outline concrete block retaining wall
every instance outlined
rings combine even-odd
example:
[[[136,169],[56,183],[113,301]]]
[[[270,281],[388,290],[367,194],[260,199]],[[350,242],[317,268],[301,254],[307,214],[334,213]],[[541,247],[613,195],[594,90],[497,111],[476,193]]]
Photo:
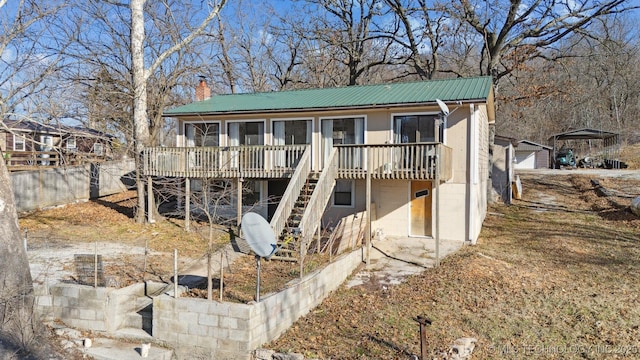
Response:
[[[153,298],[153,310],[152,333],[155,339],[175,347],[176,353],[180,359],[202,358],[217,359],[249,359],[253,350],[281,335],[299,318],[321,303],[323,299],[340,286],[346,279],[362,262],[362,249],[343,255],[324,268],[295,281],[284,291],[263,296],[260,303],[243,304],[223,303],[201,299],[174,297],[167,293]],[[120,289],[71,284],[57,284],[47,288],[39,286],[36,290],[36,310],[47,320],[59,319],[69,326],[76,328],[97,331],[114,332],[126,325],[127,314],[138,312],[139,298],[145,294],[145,284],[139,283]]]
[[[242,359],[249,359],[251,351],[270,341],[275,339],[285,331],[299,318],[321,303],[323,299],[340,286],[344,281],[362,262],[362,251],[358,249],[337,259],[326,267],[303,278],[281,292],[263,296],[260,303],[244,304],[226,303],[190,298],[175,298],[165,295],[154,298],[153,311],[153,334],[155,338],[162,340],[176,347],[176,353],[179,358]]]
[[[144,294],[145,285],[141,283],[120,289],[99,287],[95,288],[90,286],[71,284],[57,284],[47,289],[37,289],[36,294],[36,311],[49,320],[59,319],[69,326],[81,329],[100,331],[113,332],[122,327],[128,313],[137,311],[137,299]]]

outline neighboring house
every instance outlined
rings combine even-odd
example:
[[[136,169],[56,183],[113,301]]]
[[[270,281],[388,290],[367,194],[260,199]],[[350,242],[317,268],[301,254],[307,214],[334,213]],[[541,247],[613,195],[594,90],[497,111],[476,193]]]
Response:
[[[492,80],[489,76],[390,84],[261,93],[219,95],[208,98],[208,89],[202,80],[196,92],[198,101],[166,111],[163,116],[176,118],[178,131],[177,148],[146,148],[144,154],[144,174],[149,176],[186,178],[186,197],[190,196],[189,187],[194,180],[211,179],[229,179],[239,188],[243,182],[254,190],[254,200],[276,199],[273,206],[262,206],[256,210],[269,220],[276,234],[296,228],[304,242],[315,234],[319,226],[332,228],[341,217],[360,212],[369,214],[371,234],[390,236],[438,237],[442,239],[476,242],[487,208],[489,152],[489,126],[495,119]],[[295,202],[306,189],[313,194],[301,205]],[[448,117],[438,101],[444,102],[450,110]],[[247,204],[237,202],[236,210]]]
[[[62,139],[62,143],[63,151],[68,154],[70,160],[74,158],[78,159],[84,157],[90,159],[106,160],[114,158],[113,145],[115,137],[94,129],[83,127],[76,126],[72,127],[65,127],[66,132]]]
[[[493,162],[492,181],[493,190],[497,196],[506,204],[510,204],[512,200],[512,194],[511,187],[514,180],[514,174],[515,146],[518,144],[516,139],[497,135],[495,135],[494,140]]]
[[[89,128],[58,125],[48,125],[26,120],[18,121],[5,119],[0,122],[0,149],[10,169],[29,166],[58,166],[64,164],[71,164],[82,163],[86,161],[100,161],[111,157],[113,136]]]
[[[550,156],[552,147],[525,140],[519,141],[515,150],[516,159],[515,164],[515,169],[544,169],[550,167]]]

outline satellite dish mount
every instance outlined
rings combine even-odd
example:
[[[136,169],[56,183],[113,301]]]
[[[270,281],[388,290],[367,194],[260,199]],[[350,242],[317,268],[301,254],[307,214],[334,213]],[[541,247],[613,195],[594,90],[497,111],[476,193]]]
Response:
[[[450,113],[448,106],[441,100],[440,99],[436,99],[436,103],[437,103],[440,109],[443,116],[447,117]]]
[[[241,226],[245,239],[251,249],[255,253],[257,273],[256,290],[256,302],[260,302],[260,279],[261,265],[260,261],[263,257],[268,259],[274,254],[277,248],[276,239],[272,228],[262,216],[256,213],[249,212],[242,217]]]

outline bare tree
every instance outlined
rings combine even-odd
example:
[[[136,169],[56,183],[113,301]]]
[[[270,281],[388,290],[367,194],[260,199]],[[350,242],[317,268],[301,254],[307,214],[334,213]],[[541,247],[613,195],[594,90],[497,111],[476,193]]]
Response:
[[[540,58],[531,60],[515,69],[509,77],[504,79],[501,85],[501,121],[498,125],[498,133],[543,143],[553,134],[573,129],[586,127],[618,132],[628,141],[637,142],[640,138],[639,123],[635,115],[639,109],[638,98],[640,89],[639,58],[640,44],[635,36],[630,35],[633,21],[632,17],[618,16],[614,18],[599,19],[586,32],[572,35],[557,45],[551,61]]]
[[[46,80],[61,67],[61,54],[53,49],[59,47],[63,48],[69,43],[63,38],[58,38],[56,42],[50,42],[54,34],[48,24],[54,20],[64,4],[54,1],[44,4],[40,2],[27,0],[13,3],[8,6],[5,0],[0,2],[0,16],[4,31],[0,35],[0,89],[0,114],[3,118],[28,119],[42,111],[37,105],[37,98],[47,92]],[[35,352],[41,344],[37,319],[33,312],[33,292],[32,281],[26,252],[23,246],[10,179],[4,161],[0,161],[0,354],[3,358],[14,353],[16,357],[41,356]]]
[[[483,45],[482,61],[478,72],[483,75],[492,75],[497,83],[502,78],[510,74],[521,62],[544,55],[544,49],[556,44],[570,35],[584,30],[597,19],[611,15],[621,13],[639,7],[632,5],[626,0],[593,1],[589,0],[558,2],[538,1],[528,2],[520,0],[487,2],[472,0],[457,0],[454,4],[442,3],[442,9],[449,9],[452,18],[467,24],[478,36]],[[517,52],[518,56],[510,56]]]
[[[37,114],[42,109],[36,106],[38,96],[45,96],[49,90],[44,81],[60,69],[61,63],[60,49],[64,49],[69,43],[69,39],[58,36],[56,23],[54,19],[63,7],[59,1],[48,2],[45,6],[38,1],[26,0],[6,6],[6,1],[0,2],[0,21],[3,27],[3,31],[0,35],[0,86],[0,113],[7,117],[14,113],[27,114]]]
[[[0,355],[7,351],[15,352],[17,354],[29,351],[33,344],[30,343],[37,332],[35,320],[33,314],[33,295],[32,280],[26,253],[22,243],[22,238],[18,223],[13,193],[9,176],[4,161],[0,161],[0,270],[0,337]]]
[[[410,65],[410,70],[404,76],[415,74],[421,79],[431,79],[440,69],[440,47],[447,32],[448,19],[444,14],[429,6],[425,0],[384,0],[394,14],[396,23],[388,31],[388,36],[392,38],[395,44],[399,46],[403,52],[402,63]]]
[[[303,15],[307,18],[306,27],[303,31],[305,37],[313,43],[316,48],[322,50],[326,47],[332,56],[331,60],[339,62],[344,67],[348,77],[345,85],[354,85],[368,82],[362,79],[363,74],[377,67],[391,63],[390,52],[393,43],[379,30],[385,14],[385,8],[376,0],[305,0],[308,5]]]
[[[165,60],[193,41],[197,37],[201,35],[212,20],[218,15],[227,0],[221,0],[214,5],[206,17],[201,21],[200,25],[183,38],[177,38],[175,43],[167,49],[156,56],[148,67],[145,66],[145,22],[144,7],[146,0],[132,0],[129,5],[131,14],[131,53],[133,96],[133,112],[134,140],[137,166],[136,177],[138,200],[138,212],[135,219],[139,222],[144,222],[145,196],[144,183],[140,177],[141,161],[140,156],[145,146],[150,145],[150,135],[147,108],[147,87],[150,76],[162,65]]]

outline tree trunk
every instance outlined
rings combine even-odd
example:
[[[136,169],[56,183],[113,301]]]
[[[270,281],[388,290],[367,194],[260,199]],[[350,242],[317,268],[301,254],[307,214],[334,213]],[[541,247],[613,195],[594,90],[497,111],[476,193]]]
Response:
[[[149,135],[149,125],[147,119],[147,90],[145,69],[144,62],[144,41],[145,37],[144,22],[144,6],[145,0],[132,0],[130,3],[131,17],[131,49],[132,71],[132,78],[134,93],[133,115],[134,129],[134,138],[136,157],[136,178],[138,202],[138,207],[136,215],[136,222],[141,223],[145,222],[145,184],[140,174],[142,170],[142,153],[145,146],[148,145]]]
[[[4,161],[0,161],[0,354],[4,350],[21,352],[26,348],[33,339],[33,295],[32,280],[26,252],[23,245],[22,235],[19,228],[13,193],[8,172]]]

